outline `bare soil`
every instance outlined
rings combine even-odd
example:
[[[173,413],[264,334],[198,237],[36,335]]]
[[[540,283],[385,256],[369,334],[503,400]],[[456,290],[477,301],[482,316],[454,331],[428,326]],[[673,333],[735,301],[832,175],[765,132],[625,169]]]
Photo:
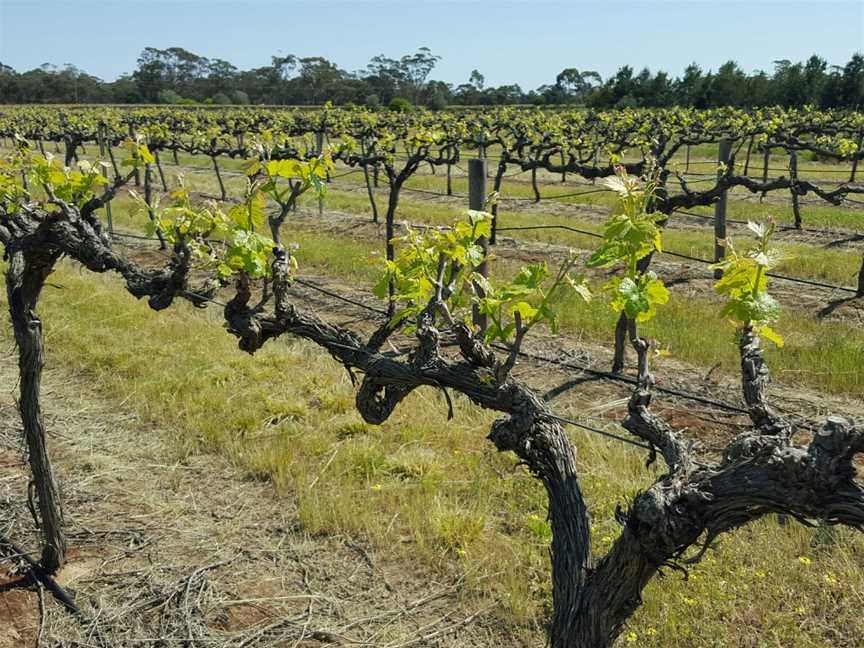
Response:
[[[171,450],[170,431],[144,428],[121,404],[104,402],[68,369],[52,367],[45,374],[46,421],[51,434],[50,445],[61,483],[70,543],[69,560],[55,579],[74,598],[85,618],[77,620],[47,592],[27,581],[25,564],[4,544],[0,549],[0,648],[32,646],[96,646],[105,647],[169,645],[250,647],[389,646],[467,646],[522,645],[488,616],[483,602],[463,600],[460,580],[424,572],[420,567],[383,560],[359,538],[309,536],[301,528],[292,498],[278,495],[269,483],[245,476],[218,456],[177,457]],[[15,363],[8,358],[0,366],[0,534],[38,559],[38,539],[26,506],[28,471],[23,459],[20,427],[13,396],[17,374]]]

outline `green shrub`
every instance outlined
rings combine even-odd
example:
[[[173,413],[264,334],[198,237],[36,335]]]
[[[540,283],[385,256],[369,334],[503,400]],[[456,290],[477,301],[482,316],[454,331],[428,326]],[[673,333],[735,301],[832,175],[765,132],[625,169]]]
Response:
[[[396,112],[404,113],[411,112],[413,108],[412,104],[407,100],[401,97],[394,97],[390,102],[388,106],[389,110]]]

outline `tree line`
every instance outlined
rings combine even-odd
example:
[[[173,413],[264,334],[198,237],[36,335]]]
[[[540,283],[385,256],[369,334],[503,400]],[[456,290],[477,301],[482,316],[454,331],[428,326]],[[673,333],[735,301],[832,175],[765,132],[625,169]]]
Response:
[[[377,55],[361,70],[349,72],[323,57],[273,56],[269,65],[244,71],[225,60],[203,57],[180,47],[161,49],[146,47],[138,57],[136,70],[107,82],[70,64],[62,68],[47,64],[22,73],[0,62],[0,103],[110,103],[318,105],[328,101],[338,105],[352,104],[375,108],[383,105],[402,110],[414,105],[440,110],[448,105],[575,104],[601,109],[614,108],[686,106],[695,108],[781,106],[787,107],[858,108],[864,104],[864,56],[856,52],[844,66],[832,65],[816,54],[803,62],[773,60],[773,70],[747,73],[731,59],[713,72],[691,63],[680,77],[625,65],[605,80],[595,71],[565,67],[553,82],[525,92],[518,84],[487,86],[483,74],[474,69],[466,83],[454,84],[428,78],[441,58],[425,47],[397,59]]]

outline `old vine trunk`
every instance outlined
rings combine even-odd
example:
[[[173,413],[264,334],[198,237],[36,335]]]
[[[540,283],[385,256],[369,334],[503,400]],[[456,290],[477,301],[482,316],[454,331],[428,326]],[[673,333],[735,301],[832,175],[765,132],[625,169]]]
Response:
[[[56,572],[65,561],[66,541],[63,528],[63,513],[56,480],[54,476],[46,445],[45,430],[40,401],[41,380],[44,363],[42,324],[35,310],[41,290],[59,255],[55,252],[35,251],[11,253],[7,276],[7,291],[10,313],[19,354],[20,390],[19,406],[32,476],[32,482],[37,496],[39,521],[43,535],[42,568],[51,573]]]

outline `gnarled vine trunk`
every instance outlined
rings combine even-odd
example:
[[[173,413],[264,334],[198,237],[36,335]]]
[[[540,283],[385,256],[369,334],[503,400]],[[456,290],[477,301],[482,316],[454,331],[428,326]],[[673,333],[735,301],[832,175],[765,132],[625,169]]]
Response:
[[[46,278],[52,271],[59,253],[42,250],[16,251],[11,254],[6,276],[7,292],[10,313],[19,354],[20,391],[19,406],[32,476],[38,503],[38,513],[43,539],[41,566],[49,573],[57,572],[65,560],[66,540],[63,528],[63,514],[58,488],[46,446],[45,430],[40,399],[41,380],[44,363],[44,345],[41,321],[36,312],[36,305]]]
[[[379,351],[396,327],[386,322],[365,342],[358,333],[298,309],[290,301],[289,253],[277,246],[272,269],[272,295],[253,305],[250,281],[242,276],[234,296],[224,307],[225,322],[243,350],[253,354],[268,340],[287,334],[302,337],[324,348],[341,365],[364,373],[355,405],[367,423],[382,424],[409,393],[420,386],[461,393],[477,405],[502,413],[488,436],[500,451],[512,451],[545,487],[552,533],[551,553],[553,611],[548,629],[551,648],[609,648],[641,602],[641,591],[661,568],[696,561],[718,536],[771,513],[864,529],[864,486],[856,478],[855,455],[864,452],[864,429],[857,422],[831,417],[808,445],[793,445],[794,427],[780,418],[766,403],[768,373],[755,332],[745,327],[740,338],[743,395],[753,426],[736,437],[716,459],[697,457],[695,443],[682,438],[660,416],[650,411],[652,379],[648,370],[648,343],[637,335],[635,323],[627,320],[627,332],[639,359],[639,377],[622,426],[642,441],[651,462],[660,454],[668,471],[615,513],[624,528],[605,557],[593,561],[590,550],[590,516],[578,482],[574,446],[546,403],[526,385],[509,374],[514,364],[502,361],[463,321],[449,317],[444,256],[440,258],[436,294],[416,320],[414,348],[405,355]],[[35,308],[43,284],[62,251],[94,272],[118,271],[135,297],[149,296],[151,309],[166,308],[180,295],[200,305],[215,293],[216,285],[189,291],[190,249],[178,242],[171,262],[162,269],[144,270],[114,254],[91,211],[105,202],[100,198],[79,211],[68,205],[50,214],[27,209],[0,220],[0,237],[11,259],[7,277],[10,308],[21,355],[21,409],[37,488],[46,541],[45,568],[56,568],[63,560],[62,515],[47,455],[39,402],[39,382],[42,366],[42,334]],[[436,319],[439,315],[459,350],[442,355]],[[264,301],[273,301],[273,310],[264,310]],[[692,559],[684,555],[689,548],[697,551]]]
[[[364,179],[368,198],[369,199],[372,211],[372,222],[378,224],[378,211],[373,188],[372,187],[368,167],[365,163],[362,167],[364,175]]]

